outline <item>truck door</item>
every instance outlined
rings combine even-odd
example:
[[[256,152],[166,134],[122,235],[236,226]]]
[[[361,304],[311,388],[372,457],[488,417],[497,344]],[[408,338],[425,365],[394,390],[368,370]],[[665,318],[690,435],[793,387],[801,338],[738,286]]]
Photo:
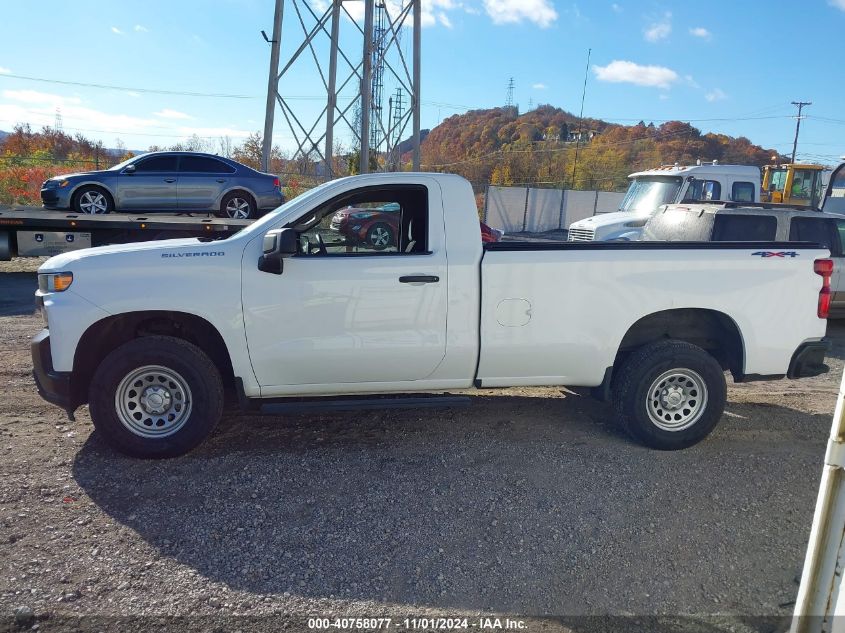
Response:
[[[443,213],[440,193],[422,185],[395,185],[355,189],[315,208],[288,225],[298,231],[299,253],[285,260],[281,276],[258,271],[255,258],[244,257],[242,293],[248,350],[258,382],[267,392],[296,391],[295,385],[334,385],[335,392],[360,390],[361,383],[391,383],[424,379],[436,369],[446,353],[447,265],[443,231]]]

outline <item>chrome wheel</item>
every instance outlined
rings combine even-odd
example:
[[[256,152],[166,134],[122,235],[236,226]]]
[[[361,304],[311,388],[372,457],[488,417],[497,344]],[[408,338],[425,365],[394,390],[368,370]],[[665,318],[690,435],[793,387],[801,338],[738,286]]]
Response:
[[[662,430],[674,432],[689,428],[701,418],[706,408],[708,396],[705,381],[697,372],[689,369],[672,369],[660,375],[652,384],[648,392],[647,412],[652,423]]]
[[[89,214],[103,214],[107,212],[108,204],[104,194],[95,190],[90,190],[81,194],[79,201],[79,206],[82,212]]]
[[[385,227],[381,226],[377,226],[370,230],[369,236],[370,242],[375,249],[382,249],[388,246],[391,238],[391,232]]]
[[[163,438],[173,434],[183,427],[190,415],[192,406],[191,391],[184,378],[176,372],[163,366],[144,366],[130,372],[118,385],[115,396],[115,406],[118,417],[123,425],[134,434],[146,438]]]
[[[240,197],[234,197],[226,203],[225,211],[227,216],[234,219],[248,219],[251,214],[251,210],[249,202],[245,199]]]

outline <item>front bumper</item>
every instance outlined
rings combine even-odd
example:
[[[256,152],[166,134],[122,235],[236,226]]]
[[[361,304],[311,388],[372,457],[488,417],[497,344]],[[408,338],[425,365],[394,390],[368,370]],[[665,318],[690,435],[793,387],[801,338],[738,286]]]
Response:
[[[44,328],[31,340],[31,349],[33,365],[33,374],[39,395],[45,400],[66,410],[70,416],[76,405],[73,401],[71,389],[71,372],[58,372],[53,369],[49,334],[49,330]]]
[[[61,188],[57,187],[51,187],[49,188],[42,188],[40,192],[42,203],[45,208],[54,208],[63,209],[70,208],[70,187]]]
[[[824,363],[824,359],[831,346],[830,341],[823,339],[822,340],[803,343],[795,352],[792,357],[787,374],[787,377],[791,379],[817,376],[829,372],[829,366]]]

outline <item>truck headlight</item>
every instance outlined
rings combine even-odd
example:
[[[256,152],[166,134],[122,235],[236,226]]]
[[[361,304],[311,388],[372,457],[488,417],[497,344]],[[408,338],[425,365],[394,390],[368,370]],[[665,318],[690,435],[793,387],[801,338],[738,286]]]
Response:
[[[70,272],[60,272],[56,273],[38,273],[38,287],[41,292],[62,292],[66,290],[71,286],[73,279],[73,274]]]

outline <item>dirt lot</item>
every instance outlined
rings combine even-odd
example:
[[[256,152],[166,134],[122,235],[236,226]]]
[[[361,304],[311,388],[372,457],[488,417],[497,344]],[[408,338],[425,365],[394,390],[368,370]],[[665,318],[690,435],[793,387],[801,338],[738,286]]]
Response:
[[[465,409],[345,413],[277,418],[228,413],[210,441],[185,458],[156,462],[132,460],[115,454],[99,441],[83,408],[75,424],[38,397],[31,379],[28,338],[42,326],[31,305],[35,279],[27,263],[0,264],[0,630],[15,630],[13,611],[27,605],[42,631],[77,625],[86,630],[113,630],[119,614],[121,629],[148,630],[176,621],[178,630],[305,630],[308,616],[388,616],[398,620],[430,614],[476,617],[495,613],[528,619],[528,630],[594,630],[594,614],[690,616],[668,628],[690,630],[770,630],[784,627],[785,620],[763,621],[760,616],[788,616],[796,593],[829,426],[845,355],[845,326],[830,326],[836,343],[831,374],[810,380],[731,385],[726,416],[710,440],[684,452],[660,453],[636,445],[615,428],[608,406],[554,388],[484,391]],[[156,620],[152,616],[190,616],[183,620]],[[543,617],[569,615],[565,624]]]

